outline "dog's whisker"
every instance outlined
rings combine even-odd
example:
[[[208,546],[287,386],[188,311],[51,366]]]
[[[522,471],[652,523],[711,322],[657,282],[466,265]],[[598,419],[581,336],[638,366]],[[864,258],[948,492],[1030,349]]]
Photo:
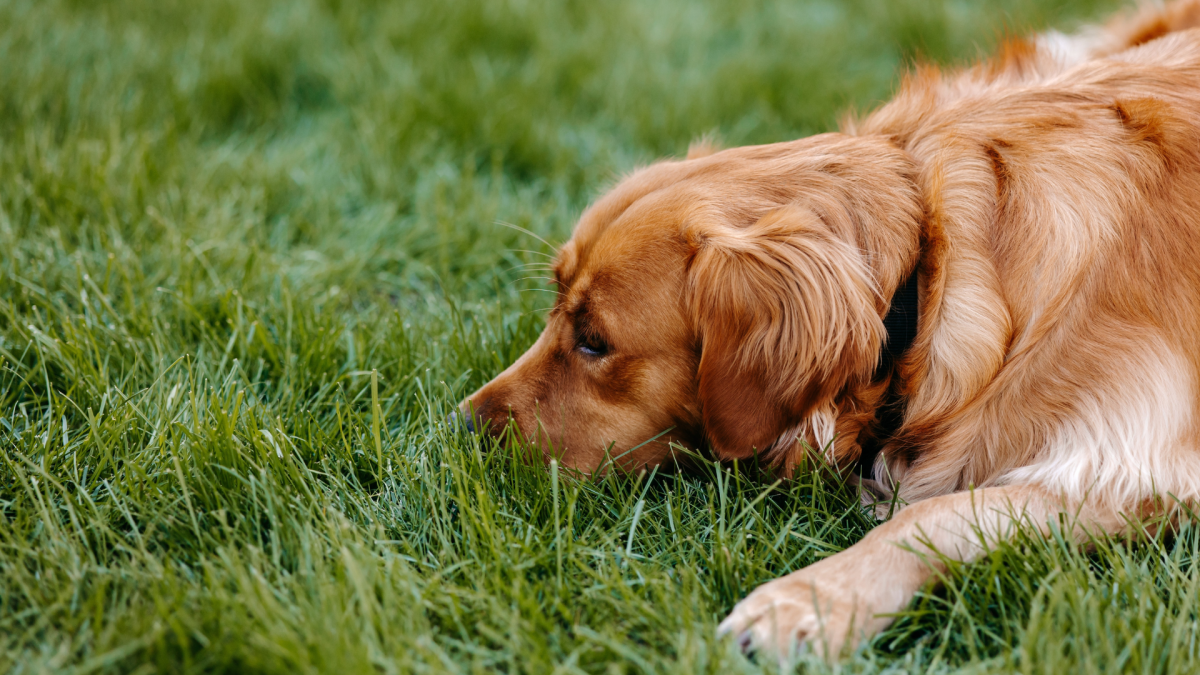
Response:
[[[517,225],[500,220],[496,220],[496,224],[506,227],[525,234],[534,238],[550,249],[555,249],[556,247],[537,234],[527,229]]]
[[[543,252],[525,249],[504,249],[508,252],[521,253],[528,253],[545,257],[552,260],[556,257],[554,255]]]
[[[529,264],[527,265],[519,265],[509,268],[508,271],[537,271],[552,272],[553,268],[549,266],[541,264]]]

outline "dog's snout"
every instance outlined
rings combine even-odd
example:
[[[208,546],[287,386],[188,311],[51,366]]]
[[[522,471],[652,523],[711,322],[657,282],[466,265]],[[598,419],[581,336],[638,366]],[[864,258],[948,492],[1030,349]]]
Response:
[[[453,428],[463,428],[470,433],[476,433],[476,425],[473,415],[460,409],[460,410],[452,412],[448,415],[447,420],[448,424]]]

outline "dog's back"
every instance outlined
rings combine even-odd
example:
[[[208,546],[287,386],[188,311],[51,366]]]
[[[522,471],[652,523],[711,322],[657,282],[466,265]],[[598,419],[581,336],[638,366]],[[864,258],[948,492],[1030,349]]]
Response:
[[[1200,497],[1196,385],[1200,361],[1200,143],[1200,30],[1183,30],[1122,50],[1100,50],[1099,56],[1077,64],[1033,41],[1009,47],[996,61],[947,77],[926,68],[909,79],[897,99],[857,126],[857,133],[892,135],[919,161],[923,193],[932,196],[922,263],[929,294],[918,341],[903,367],[909,395],[906,422],[889,455],[891,473],[911,501],[967,487],[1015,480],[1039,482],[1081,497],[1086,491],[1122,506],[1166,491],[1181,497]],[[1200,3],[1188,3],[1163,16],[1189,25]],[[1129,32],[1132,43],[1154,32],[1144,28]]]
[[[779,646],[797,638],[873,634],[930,575],[925,560],[896,554],[896,545],[967,561],[983,555],[992,539],[1006,537],[1015,519],[1041,526],[1053,519],[1076,539],[1130,530],[1139,519],[1178,513],[1178,505],[1200,502],[1200,92],[1200,4],[1192,0],[1072,38],[1054,33],[1008,45],[994,61],[952,75],[919,68],[892,102],[848,131],[891,138],[915,160],[926,207],[921,236],[919,333],[899,367],[899,392],[906,405],[904,424],[876,461],[876,478],[897,484],[901,502],[912,503],[853,547],[831,558],[761,587],[736,607],[721,626],[748,644]],[[843,643],[835,638],[824,647],[835,654]],[[883,581],[869,581],[879,568],[887,570]]]

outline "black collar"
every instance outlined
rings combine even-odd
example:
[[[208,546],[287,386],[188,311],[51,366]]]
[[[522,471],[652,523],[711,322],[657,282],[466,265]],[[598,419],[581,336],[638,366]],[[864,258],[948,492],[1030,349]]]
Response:
[[[915,269],[895,292],[888,313],[883,320],[886,333],[886,339],[875,375],[877,379],[886,375],[903,354],[910,348],[916,337],[918,321],[918,276]]]
[[[894,293],[888,313],[883,321],[886,332],[886,338],[874,376],[875,381],[883,379],[893,372],[896,363],[911,346],[915,340],[918,324],[918,276],[915,269]],[[904,406],[894,381],[885,393],[869,443],[865,443],[855,469],[860,476],[869,478],[880,447],[898,431],[903,420]]]

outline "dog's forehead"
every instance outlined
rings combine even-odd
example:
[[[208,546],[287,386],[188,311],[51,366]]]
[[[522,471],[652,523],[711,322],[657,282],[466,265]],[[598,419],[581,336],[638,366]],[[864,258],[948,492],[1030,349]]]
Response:
[[[655,204],[635,204],[607,227],[594,231],[592,237],[585,241],[574,239],[564,248],[560,257],[561,272],[570,272],[569,279],[571,283],[580,283],[587,279],[603,281],[609,285],[625,285],[635,277],[647,283],[647,276],[662,272],[672,258],[682,255],[684,246],[681,226],[688,216],[684,210],[658,200]]]
[[[702,217],[740,223],[787,202],[813,168],[812,138],[804,141],[731,149],[698,159],[660,162],[634,172],[599,199],[582,214],[570,241],[560,249],[554,268],[560,283],[570,285],[584,268],[607,265],[622,257],[636,257],[659,244],[679,238],[678,228],[690,219]]]
[[[648,221],[653,220],[651,210],[641,203],[648,196],[679,180],[674,166],[655,165],[628,178],[586,210],[582,215],[570,240],[560,248],[554,264],[554,271],[560,283],[571,284],[582,269],[611,257],[615,249],[622,248],[621,243],[632,235],[640,243],[646,239],[646,233],[633,234],[656,224]]]
[[[668,161],[655,164],[640,170],[628,176],[586,210],[581,216],[572,238],[578,253],[585,253],[614,225],[621,221],[630,222],[625,216],[630,209],[642,204],[645,199],[687,178],[694,170],[693,163]]]

